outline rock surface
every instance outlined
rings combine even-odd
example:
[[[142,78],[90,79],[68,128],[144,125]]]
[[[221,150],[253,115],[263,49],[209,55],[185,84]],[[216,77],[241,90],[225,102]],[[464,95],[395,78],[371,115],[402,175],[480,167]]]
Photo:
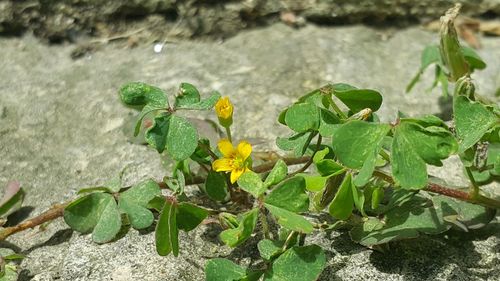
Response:
[[[39,214],[53,204],[73,198],[79,188],[100,184],[119,172],[125,165],[130,164],[125,180],[127,185],[149,177],[159,179],[167,172],[156,152],[146,147],[129,142],[122,129],[135,113],[120,104],[116,91],[123,83],[136,80],[151,83],[171,92],[183,81],[195,84],[205,93],[215,89],[228,96],[236,103],[234,134],[241,138],[260,138],[263,142],[262,147],[273,147],[273,136],[288,134],[287,130],[275,121],[279,111],[301,95],[328,82],[344,82],[381,91],[385,99],[380,114],[384,120],[393,120],[398,110],[414,115],[440,112],[438,89],[426,94],[432,71],[424,75],[425,82],[417,85],[412,94],[404,94],[405,86],[417,69],[421,50],[425,45],[437,42],[436,35],[416,28],[394,31],[359,26],[331,28],[308,26],[297,31],[280,23],[266,28],[242,33],[221,44],[213,42],[180,42],[166,45],[160,53],[155,53],[152,46],[124,49],[112,44],[104,46],[99,52],[75,61],[70,58],[71,46],[45,46],[33,37],[0,39],[0,187],[12,180],[19,180],[27,191],[25,212],[32,216]],[[21,280],[204,280],[203,268],[208,257],[225,256],[244,263],[257,251],[253,242],[233,251],[221,245],[217,237],[218,229],[204,226],[189,235],[181,234],[181,257],[159,257],[154,251],[154,233],[132,231],[124,238],[110,244],[98,245],[91,242],[90,236],[73,233],[60,219],[47,226],[45,231],[31,230],[10,237],[7,242],[29,256],[21,264]],[[328,250],[328,267],[319,280],[497,280],[500,275],[500,224],[494,223],[484,229],[465,234],[455,232],[396,243],[383,255],[352,243],[345,233],[334,232],[329,240],[323,234],[309,238],[309,242],[319,243]],[[500,39],[483,38],[484,48],[478,52],[491,65],[485,70],[474,75],[481,92],[494,99],[493,93],[500,85],[500,64],[496,63],[500,55]],[[456,160],[447,160],[443,169],[432,169],[436,175],[444,175],[457,185],[464,181]]]
[[[141,35],[152,36],[161,41],[166,37],[178,36],[183,37],[206,36],[218,39],[234,35],[240,30],[269,24],[281,20],[299,25],[306,21],[322,24],[342,24],[367,21],[380,23],[392,21],[401,22],[420,21],[427,18],[437,18],[456,2],[464,3],[463,13],[470,15],[487,15],[494,16],[500,14],[500,0],[464,0],[460,1],[434,0],[411,1],[405,0],[345,0],[341,1],[323,0],[233,0],[213,1],[175,0],[135,0],[131,1],[113,0],[108,1],[92,0],[55,0],[51,1],[31,0],[27,1],[3,0],[0,4],[0,34],[19,34],[29,29],[39,37],[55,42],[76,40],[79,35],[90,35],[104,37],[141,30]]]

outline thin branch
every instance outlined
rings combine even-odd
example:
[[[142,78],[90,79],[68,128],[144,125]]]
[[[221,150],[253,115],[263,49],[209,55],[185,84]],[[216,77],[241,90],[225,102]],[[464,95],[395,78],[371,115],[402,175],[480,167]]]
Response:
[[[71,202],[65,202],[67,203],[53,205],[50,209],[35,217],[22,222],[14,226],[5,228],[0,231],[0,241],[4,240],[11,235],[24,230],[35,227],[42,224],[55,219],[59,217],[63,216],[64,208]]]
[[[438,194],[457,199],[463,201],[471,203],[480,205],[486,207],[496,209],[500,209],[500,200],[495,199],[486,197],[479,194],[472,196],[468,192],[462,191],[458,189],[449,188],[435,183],[428,183],[426,187],[421,190]],[[395,184],[394,179],[390,176],[379,170],[375,170],[373,175],[391,184]]]
[[[322,139],[321,135],[318,135],[318,137],[315,150],[313,154],[310,158],[305,164],[305,165],[298,170],[288,175],[288,177],[292,177],[295,176],[295,175],[306,171],[313,162],[313,159],[315,155],[318,151],[322,141]]]

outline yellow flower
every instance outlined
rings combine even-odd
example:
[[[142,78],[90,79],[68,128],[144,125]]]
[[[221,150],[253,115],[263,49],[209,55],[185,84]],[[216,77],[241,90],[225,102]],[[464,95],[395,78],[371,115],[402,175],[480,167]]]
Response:
[[[227,139],[221,139],[218,143],[218,147],[223,156],[223,158],[215,160],[212,164],[212,168],[217,172],[231,172],[230,179],[231,183],[235,183],[242,174],[250,169],[251,163],[251,158],[249,157],[252,151],[252,147],[249,143],[245,141],[241,141],[235,149],[232,143]]]
[[[220,124],[225,127],[229,127],[232,123],[233,110],[233,106],[228,97],[224,97],[219,99],[215,106],[215,110],[219,120]]]

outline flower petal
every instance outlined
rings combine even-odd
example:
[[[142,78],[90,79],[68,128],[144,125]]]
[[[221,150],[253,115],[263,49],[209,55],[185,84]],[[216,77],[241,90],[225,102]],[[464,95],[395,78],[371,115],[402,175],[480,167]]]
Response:
[[[250,155],[252,151],[252,147],[251,144],[246,141],[242,141],[238,144],[237,149],[238,153],[239,153],[243,160],[246,160]]]
[[[234,157],[234,148],[231,142],[227,139],[221,139],[218,143],[218,147],[219,151],[223,154],[224,157],[229,158]]]
[[[212,169],[216,171],[216,172],[227,171],[231,171],[233,168],[233,160],[225,158],[221,158],[223,159],[218,159],[213,162],[212,165]]]
[[[230,179],[231,183],[235,183],[241,175],[245,172],[245,168],[238,168],[231,171]]]

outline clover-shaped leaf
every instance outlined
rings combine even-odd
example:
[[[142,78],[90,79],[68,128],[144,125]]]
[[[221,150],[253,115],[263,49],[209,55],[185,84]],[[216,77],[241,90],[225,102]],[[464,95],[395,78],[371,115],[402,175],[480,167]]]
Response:
[[[195,150],[198,144],[198,134],[196,129],[189,121],[182,117],[170,114],[161,116],[154,118],[154,125],[146,131],[145,137],[147,142],[156,149],[160,153],[166,149],[169,155],[175,160],[180,161],[188,158]]]
[[[276,162],[276,163],[271,171],[264,181],[264,186],[269,187],[273,185],[277,184],[283,180],[284,180],[288,172],[288,167],[284,161],[280,159]]]
[[[392,241],[418,237],[420,233],[437,234],[446,231],[452,226],[443,220],[443,205],[439,204],[433,204],[427,199],[420,195],[416,195],[404,203],[399,208],[394,208],[385,213],[383,217],[375,218],[370,218],[362,224],[355,227],[350,231],[351,238],[355,241],[366,246],[371,246],[385,243]]]
[[[187,83],[181,83],[178,94],[175,98],[175,108],[180,108],[194,104],[198,103],[200,100],[200,94],[199,92],[194,85]]]
[[[313,132],[302,132],[304,133],[299,133],[286,138],[278,137],[276,141],[277,146],[281,149],[287,151],[293,151],[296,156],[303,156],[306,151],[311,141],[316,134]]]
[[[79,232],[86,233],[92,232],[92,238],[95,243],[105,243],[113,240],[120,230],[122,224],[119,209],[113,196],[108,193],[103,193],[95,192],[79,198],[68,205],[64,211],[64,220],[71,228]]]
[[[477,142],[490,130],[495,126],[500,126],[500,118],[493,111],[493,110],[478,102],[475,102],[466,97],[461,95],[454,96],[453,104],[454,116],[457,138],[458,136],[460,147],[460,152],[463,152],[472,146]]]
[[[265,202],[271,205],[293,212],[298,213],[307,211],[309,206],[309,197],[306,191],[306,183],[303,177],[299,176],[296,176],[283,182],[273,189],[272,192],[265,197]]]
[[[206,281],[227,281],[242,280],[246,280],[247,274],[246,269],[238,265],[227,259],[221,258],[213,258],[215,259],[210,259],[207,263],[205,267]]]
[[[149,202],[157,196],[161,195],[161,191],[157,183],[152,180],[147,180],[140,183],[121,193],[119,199],[119,207],[123,212],[127,214],[133,228],[138,229],[143,229],[148,227],[154,222],[154,217],[151,211],[147,208]]]
[[[123,86],[119,91],[120,97],[123,103],[129,106],[144,106],[148,105],[151,107],[168,107],[168,102],[165,93],[160,89],[156,87],[140,82],[132,82]]]
[[[205,185],[205,191],[209,197],[213,200],[220,201],[224,201],[228,197],[229,191],[227,186],[227,182],[224,174],[216,172],[212,170],[210,170],[206,178]]]
[[[341,83],[331,85],[332,93],[354,113],[358,112],[366,108],[370,108],[373,112],[377,111],[380,107],[383,99],[381,94],[377,91],[369,89],[359,89],[353,86],[347,84]]]
[[[301,247],[295,246],[289,249],[277,258],[272,264],[271,268],[267,270],[264,277],[264,281],[280,281],[284,280],[291,281],[312,281],[317,280],[324,268],[326,263],[326,256],[323,250],[318,245],[310,245]]]
[[[251,194],[256,198],[263,194],[267,189],[267,188],[262,181],[260,176],[256,173],[252,171],[248,171],[243,174],[242,174],[238,180],[238,185],[239,185],[241,189],[250,193]]]
[[[330,205],[329,210],[330,215],[339,220],[345,220],[350,217],[352,212],[354,203],[353,192],[352,188],[355,188],[352,183],[352,177],[350,173],[347,173],[342,182]]]
[[[319,127],[319,110],[317,106],[313,104],[309,103],[298,103],[291,106],[287,111],[285,117],[285,121],[286,125],[296,132],[301,133],[310,130],[317,130]]]
[[[304,233],[311,233],[313,230],[313,226],[310,222],[300,215],[282,208],[266,203],[264,205],[277,220],[278,224],[284,227],[297,232]]]
[[[394,134],[391,151],[392,172],[397,183],[402,187],[408,189],[417,189],[424,188],[427,183],[427,174],[426,163],[437,166],[442,166],[441,160],[447,158],[458,150],[458,143],[449,131],[441,127],[432,126],[424,127],[416,123],[402,121],[399,125],[394,128]]]
[[[360,169],[359,175],[354,179],[354,183],[358,186],[362,186],[368,182],[375,168],[378,154],[382,148],[384,138],[392,127],[386,124],[378,124],[370,123],[363,121],[355,120],[346,123],[340,126],[333,135],[333,139],[332,148],[341,163],[350,168]]]
[[[178,205],[177,217],[176,220],[178,229],[183,230],[187,232],[192,230],[196,228],[208,215],[208,211],[205,209],[189,203],[183,202]]]

